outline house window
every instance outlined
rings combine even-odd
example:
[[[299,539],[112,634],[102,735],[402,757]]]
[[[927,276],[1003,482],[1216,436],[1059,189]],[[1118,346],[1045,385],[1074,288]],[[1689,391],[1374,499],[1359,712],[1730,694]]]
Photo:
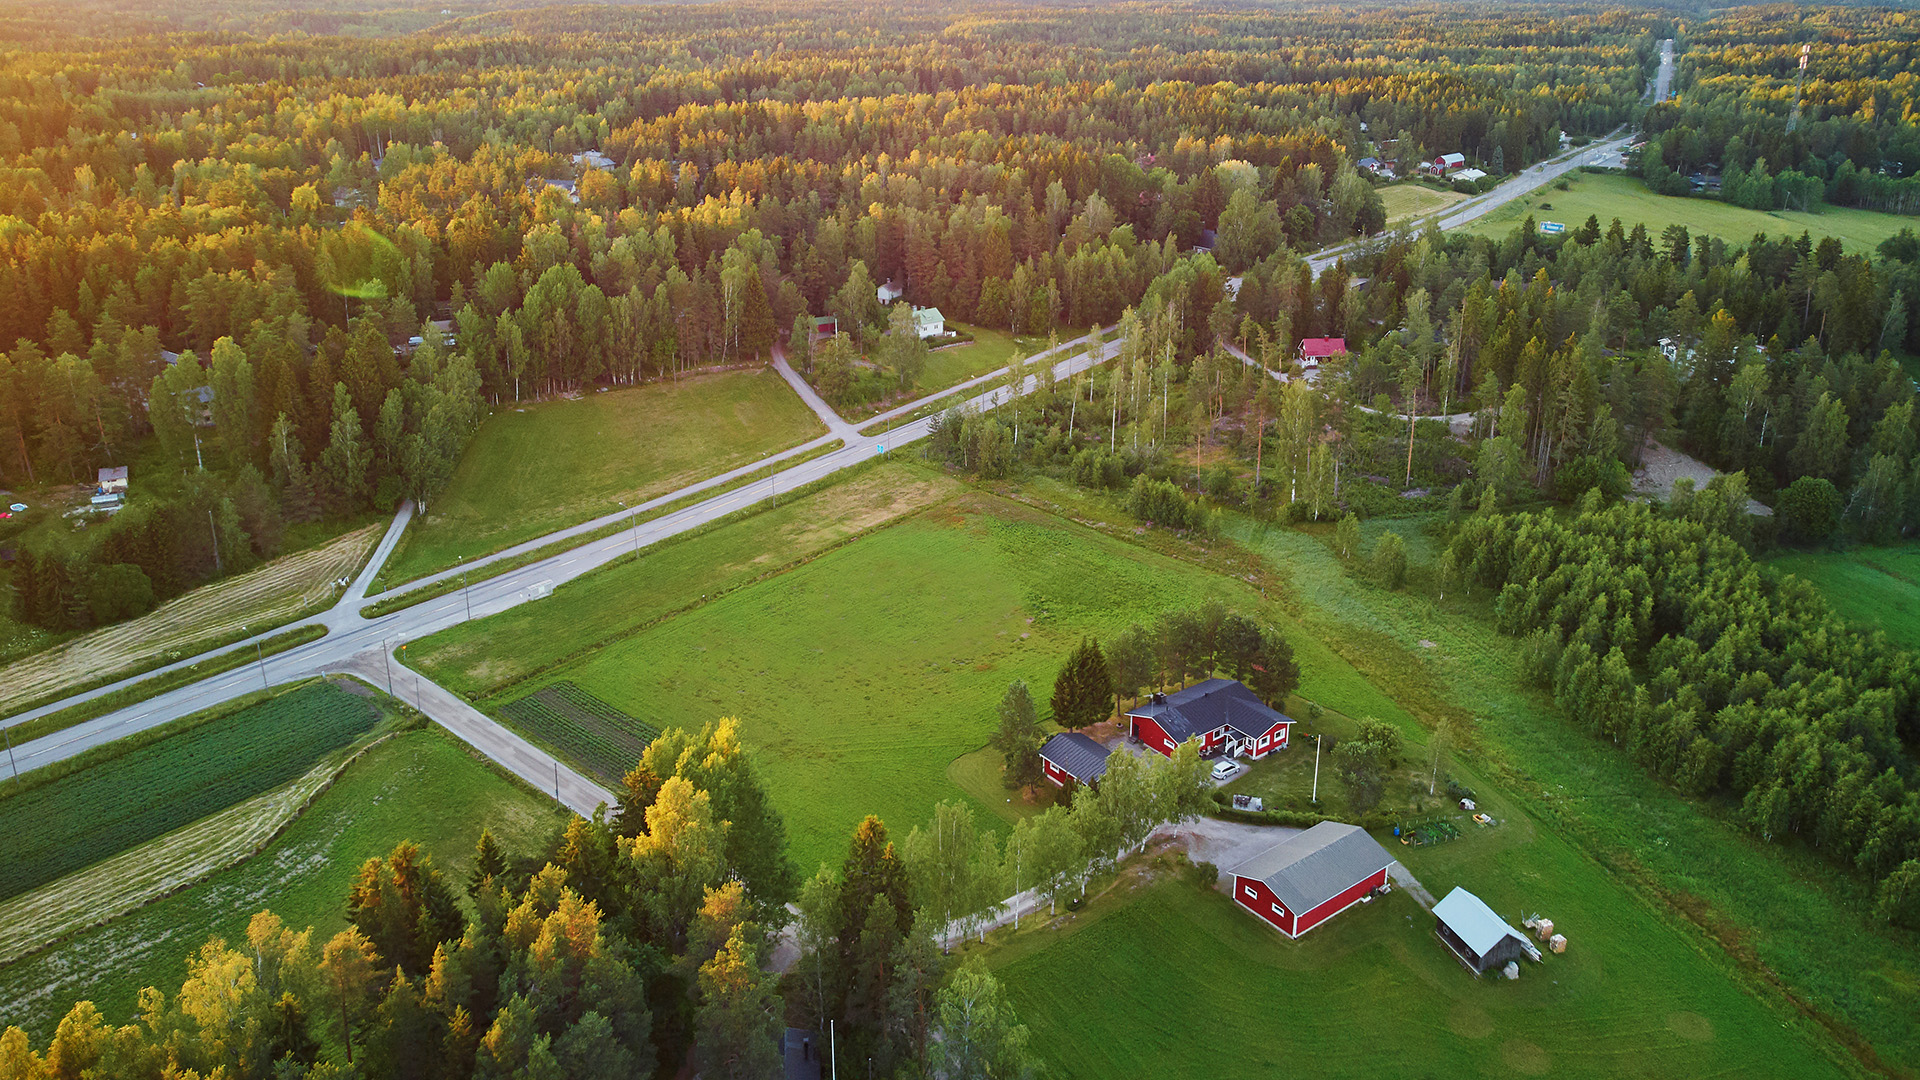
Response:
[[[1256,895],[1256,889],[1250,884],[1246,884],[1244,888],[1245,895],[1251,897]]]
[[[1283,918],[1287,918],[1287,912],[1279,904],[1274,904],[1272,907],[1273,913],[1278,917]]]

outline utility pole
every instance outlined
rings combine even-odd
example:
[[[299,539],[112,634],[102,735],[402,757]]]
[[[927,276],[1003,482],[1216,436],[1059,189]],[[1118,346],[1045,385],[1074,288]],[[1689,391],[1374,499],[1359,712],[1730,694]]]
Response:
[[[218,536],[213,511],[210,507],[208,513],[210,531],[213,541],[213,552],[216,562],[216,571],[217,575],[224,573],[221,562],[218,544]]]
[[[10,726],[0,730],[4,735],[10,763],[12,767],[13,777],[17,785],[19,782],[19,777],[17,765],[10,739]]]
[[[1316,748],[1314,774],[1311,801],[1317,805],[1317,783],[1320,764],[1320,754],[1322,735],[1316,734]]]
[[[837,1080],[837,1037],[835,1031],[835,1021],[830,1018],[830,1052],[831,1080]]]
[[[467,621],[471,621],[472,617],[470,595],[468,588],[468,577],[464,567],[463,557],[457,557],[457,564],[460,568],[462,581],[461,591],[465,604]]]
[[[389,696],[393,697],[393,686],[391,666],[391,650],[387,647],[390,639],[383,639],[383,659],[385,667]]]
[[[557,759],[553,760],[554,780],[554,789],[556,802],[560,801],[558,767]]]
[[[263,683],[263,690],[270,690],[270,685],[264,665],[264,658],[262,644],[258,636],[255,639],[257,659],[262,677]]]

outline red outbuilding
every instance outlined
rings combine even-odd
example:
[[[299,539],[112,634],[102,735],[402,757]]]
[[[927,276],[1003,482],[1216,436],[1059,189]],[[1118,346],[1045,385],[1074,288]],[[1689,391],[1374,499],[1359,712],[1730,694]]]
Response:
[[[1393,857],[1367,833],[1355,825],[1323,821],[1247,861],[1233,872],[1234,900],[1290,937],[1296,938],[1385,886]]]
[[[1293,720],[1262,702],[1249,688],[1234,680],[1214,678],[1172,694],[1156,694],[1127,713],[1130,735],[1154,750],[1170,757],[1177,746],[1191,737],[1200,740],[1202,754],[1217,752],[1257,759],[1287,746]]]
[[[1057,786],[1066,787],[1070,781],[1090,786],[1096,784],[1106,771],[1110,750],[1081,732],[1067,732],[1054,735],[1039,751],[1044,775]]]

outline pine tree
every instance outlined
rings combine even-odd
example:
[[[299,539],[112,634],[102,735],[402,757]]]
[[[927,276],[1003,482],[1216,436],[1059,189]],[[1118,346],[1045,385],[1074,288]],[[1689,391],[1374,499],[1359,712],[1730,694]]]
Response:
[[[507,869],[506,858],[488,828],[484,828],[477,843],[466,889],[470,897],[477,897],[489,884],[500,880]]]
[[[1096,639],[1084,638],[1080,644],[1068,658],[1056,679],[1050,701],[1054,722],[1065,729],[1076,730],[1106,719],[1110,713],[1112,685],[1108,672],[1108,663]]]

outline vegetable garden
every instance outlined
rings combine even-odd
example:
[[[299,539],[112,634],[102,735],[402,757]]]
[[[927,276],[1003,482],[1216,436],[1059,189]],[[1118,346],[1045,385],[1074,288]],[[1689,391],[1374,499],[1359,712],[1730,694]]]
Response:
[[[324,755],[348,745],[375,725],[381,714],[370,701],[328,683],[317,683],[191,728],[61,778],[11,794],[0,792],[0,836],[7,836],[6,858],[0,860],[0,899],[15,896],[293,780],[310,770]]]
[[[567,747],[567,757],[603,780],[615,784],[636,761],[647,745],[660,734],[658,728],[624,713],[570,681],[562,681],[547,686],[500,709],[501,715],[516,727],[548,745]]]

